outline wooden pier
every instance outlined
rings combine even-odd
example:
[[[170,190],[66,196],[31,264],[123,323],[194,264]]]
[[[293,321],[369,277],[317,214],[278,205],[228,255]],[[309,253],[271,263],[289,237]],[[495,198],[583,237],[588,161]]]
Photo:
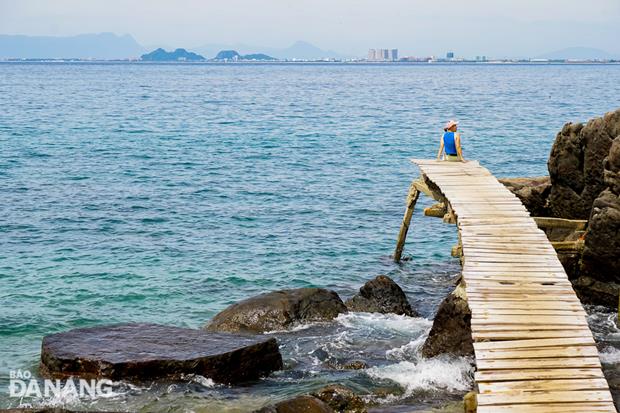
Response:
[[[394,258],[400,261],[415,202],[421,191],[444,203],[446,211],[444,221],[456,223],[459,231],[463,265],[462,273],[468,303],[472,313],[471,325],[476,359],[477,409],[478,413],[527,412],[584,412],[616,412],[608,385],[603,375],[597,349],[586,319],[586,314],[550,242],[520,201],[486,169],[474,161],[464,163],[428,160],[412,160],[422,171],[422,177],[412,184]]]

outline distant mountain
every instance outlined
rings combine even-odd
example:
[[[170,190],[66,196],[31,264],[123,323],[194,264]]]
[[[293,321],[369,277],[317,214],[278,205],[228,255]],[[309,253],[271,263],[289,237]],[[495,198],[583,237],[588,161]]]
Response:
[[[595,59],[610,59],[617,57],[603,50],[594,48],[584,47],[572,47],[550,52],[536,57],[542,59],[558,60],[567,59],[594,60]]]
[[[279,59],[294,59],[311,60],[327,58],[345,59],[352,56],[345,55],[332,51],[325,51],[307,42],[299,41],[284,49],[280,48],[264,47],[239,43],[231,45],[221,44],[207,44],[193,49],[206,56],[215,56],[219,51],[226,50],[235,50],[242,55],[259,54],[264,54]]]
[[[223,50],[218,52],[216,56],[215,55],[214,60],[236,60],[240,58],[241,56],[237,51],[233,50]]]
[[[67,37],[37,36],[11,35],[0,35],[0,58],[53,58],[66,59],[71,58],[90,59],[118,59],[135,58],[146,51],[129,35],[118,36],[112,33],[101,33],[99,34],[85,34]]]
[[[256,54],[251,54],[243,55],[243,60],[247,60],[266,61],[274,61],[278,59],[275,59],[275,58],[262,53],[254,53]]]
[[[213,60],[220,61],[249,61],[247,60],[256,61],[273,61],[278,60],[272,57],[262,53],[242,55],[235,50],[222,50],[215,56]]]
[[[277,53],[273,53],[273,55],[281,58],[292,59],[304,59],[313,60],[329,58],[342,59],[347,57],[330,50],[325,51],[307,42],[302,41],[298,41],[289,47],[281,50]]]
[[[161,48],[159,48],[149,53],[141,55],[141,60],[146,61],[202,61],[206,60],[203,56],[186,50],[182,48],[178,48],[172,52],[168,52]]]

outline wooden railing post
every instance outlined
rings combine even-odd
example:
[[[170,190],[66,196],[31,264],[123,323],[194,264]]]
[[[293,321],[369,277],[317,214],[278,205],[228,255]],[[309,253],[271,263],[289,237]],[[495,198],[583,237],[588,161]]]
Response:
[[[416,203],[420,193],[414,184],[415,180],[409,188],[409,192],[407,197],[406,208],[402,223],[400,229],[395,250],[394,257],[394,262],[400,262],[406,239],[407,234],[414,209]]]

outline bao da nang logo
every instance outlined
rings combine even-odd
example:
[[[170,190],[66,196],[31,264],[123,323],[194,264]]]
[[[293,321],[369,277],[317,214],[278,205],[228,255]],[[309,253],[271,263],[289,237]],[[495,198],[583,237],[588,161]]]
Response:
[[[66,380],[50,379],[38,380],[33,377],[30,371],[26,370],[11,370],[9,373],[9,396],[20,398],[64,397],[79,398],[95,398],[112,394],[112,388],[113,382],[107,379],[95,380],[76,379],[70,378]]]

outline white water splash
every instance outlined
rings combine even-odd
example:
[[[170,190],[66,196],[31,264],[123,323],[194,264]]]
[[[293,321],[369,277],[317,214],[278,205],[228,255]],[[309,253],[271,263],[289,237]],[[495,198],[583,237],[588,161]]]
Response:
[[[473,382],[473,367],[469,358],[458,358],[441,356],[430,359],[422,359],[417,362],[407,361],[402,361],[398,363],[386,366],[369,368],[366,372],[371,378],[380,379],[386,379],[395,382],[405,390],[405,395],[409,396],[418,390],[445,390],[453,392],[469,390],[472,386]]]
[[[403,334],[410,335],[415,332],[426,333],[432,325],[432,321],[422,318],[391,314],[369,313],[357,312],[353,313],[341,314],[334,320],[347,328],[358,329],[361,327],[379,330],[386,330]]]

